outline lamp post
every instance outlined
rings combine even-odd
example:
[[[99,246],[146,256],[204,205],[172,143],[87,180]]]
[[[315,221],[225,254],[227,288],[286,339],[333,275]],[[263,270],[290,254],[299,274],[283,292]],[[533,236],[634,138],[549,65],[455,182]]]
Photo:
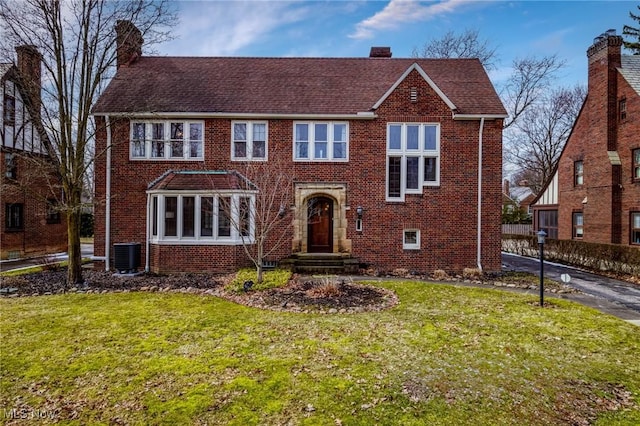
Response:
[[[538,242],[539,246],[540,260],[540,306],[543,307],[544,303],[544,248],[545,238],[547,235],[545,231],[541,230],[537,234]]]

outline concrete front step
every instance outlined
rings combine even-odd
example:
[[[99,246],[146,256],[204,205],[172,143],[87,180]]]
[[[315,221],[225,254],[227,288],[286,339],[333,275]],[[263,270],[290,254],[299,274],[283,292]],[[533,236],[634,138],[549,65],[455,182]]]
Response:
[[[359,261],[347,254],[335,253],[302,253],[292,255],[291,257],[280,262],[283,265],[290,265],[293,271],[299,273],[321,273],[334,274],[357,273],[359,268]]]

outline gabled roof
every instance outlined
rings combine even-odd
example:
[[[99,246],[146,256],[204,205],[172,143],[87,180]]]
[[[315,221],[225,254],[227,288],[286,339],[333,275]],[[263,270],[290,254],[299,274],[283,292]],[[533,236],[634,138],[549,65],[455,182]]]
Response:
[[[252,191],[257,189],[252,183],[241,174],[236,171],[219,171],[197,170],[182,170],[178,171],[168,170],[148,186],[148,191],[192,191],[196,190],[209,191]]]
[[[636,55],[632,56],[628,55],[623,55],[621,58],[621,67],[618,69],[621,74],[638,95],[640,95],[640,56]]]
[[[0,79],[4,79],[5,76],[12,67],[13,65],[10,63],[0,63]]]
[[[370,113],[376,105],[411,67],[421,70],[456,108],[456,113],[467,115],[497,115],[506,116],[506,112],[481,63],[476,59],[404,59],[382,58],[244,58],[222,57],[141,57],[137,62],[120,68],[93,109],[93,114],[136,113],[244,114],[283,115],[355,115],[359,113]]]

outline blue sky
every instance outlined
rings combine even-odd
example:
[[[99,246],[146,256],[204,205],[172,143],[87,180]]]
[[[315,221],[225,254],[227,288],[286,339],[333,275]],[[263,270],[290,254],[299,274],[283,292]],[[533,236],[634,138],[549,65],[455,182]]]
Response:
[[[373,1],[360,0],[352,1],[339,0],[290,2],[277,0],[239,1],[181,1],[177,3],[181,22],[174,28],[175,40],[156,47],[158,54],[176,56],[272,56],[363,57],[368,55],[371,46],[390,46],[394,57],[410,57],[413,49],[451,30],[461,32],[467,29],[479,30],[481,36],[498,49],[499,68],[491,73],[492,80],[498,85],[509,74],[512,59],[533,54],[539,56],[555,54],[568,63],[559,82],[563,84],[586,84],[586,50],[598,34],[613,28],[621,35],[623,25],[637,24],[629,18],[629,11],[637,12],[637,1],[520,1],[452,0],[427,1],[407,0]]]

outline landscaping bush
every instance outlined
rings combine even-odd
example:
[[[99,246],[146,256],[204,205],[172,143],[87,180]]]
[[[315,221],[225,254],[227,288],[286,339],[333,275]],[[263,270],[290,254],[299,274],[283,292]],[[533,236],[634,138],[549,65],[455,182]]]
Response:
[[[545,243],[545,259],[571,265],[577,266],[596,271],[605,271],[620,274],[640,275],[640,249],[633,247],[620,245],[597,243],[592,243],[581,241],[547,239]],[[526,256],[539,257],[539,248],[536,236],[512,235],[503,235],[502,244],[503,251]]]

